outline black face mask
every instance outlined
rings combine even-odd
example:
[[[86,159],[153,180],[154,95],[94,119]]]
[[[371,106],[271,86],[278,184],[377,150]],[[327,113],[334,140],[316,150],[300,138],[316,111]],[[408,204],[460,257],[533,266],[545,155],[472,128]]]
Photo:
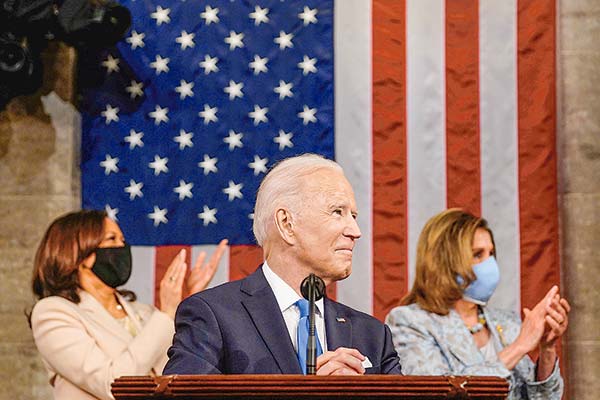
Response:
[[[127,282],[131,275],[132,267],[132,259],[130,245],[126,245],[122,247],[102,248],[95,249],[96,260],[91,269],[97,277],[110,287],[114,288],[121,286]]]

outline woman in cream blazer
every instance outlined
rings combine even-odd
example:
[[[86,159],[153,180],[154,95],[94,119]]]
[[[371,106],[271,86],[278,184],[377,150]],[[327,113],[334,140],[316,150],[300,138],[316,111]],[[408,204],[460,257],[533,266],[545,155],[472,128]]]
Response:
[[[123,375],[146,375],[150,373],[160,375],[167,360],[166,351],[170,344],[174,333],[173,322],[169,315],[148,305],[137,302],[130,302],[117,294],[120,303],[131,318],[134,328],[138,333],[135,337],[121,324],[90,294],[83,290],[79,292],[81,301],[77,304],[58,296],[52,296],[41,299],[34,308],[31,320],[35,342],[48,372],[50,384],[52,385],[55,399],[111,399],[110,384],[116,378]]]
[[[111,384],[115,378],[125,375],[160,375],[167,360],[166,352],[174,334],[174,313],[181,299],[185,282],[189,293],[204,289],[214,274],[218,262],[226,247],[226,241],[222,241],[212,258],[203,267],[204,254],[200,256],[191,272],[187,269],[183,250],[173,259],[160,285],[160,309],[136,301],[132,293],[115,289],[127,281],[131,272],[131,253],[117,224],[101,211],[81,211],[65,215],[52,223],[41,242],[36,255],[33,278],[33,290],[39,300],[35,305],[30,316],[34,340],[47,369],[55,400],[112,399]]]

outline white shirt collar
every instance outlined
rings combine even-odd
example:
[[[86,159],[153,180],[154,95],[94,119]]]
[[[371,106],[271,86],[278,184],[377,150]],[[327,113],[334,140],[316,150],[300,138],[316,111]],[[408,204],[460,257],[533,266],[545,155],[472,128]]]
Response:
[[[294,305],[294,303],[301,298],[292,287],[277,275],[268,265],[267,261],[265,260],[262,267],[263,273],[267,281],[274,293],[281,312],[285,311],[290,307]],[[324,308],[324,303],[323,298],[316,302],[316,306],[319,313],[322,317]]]

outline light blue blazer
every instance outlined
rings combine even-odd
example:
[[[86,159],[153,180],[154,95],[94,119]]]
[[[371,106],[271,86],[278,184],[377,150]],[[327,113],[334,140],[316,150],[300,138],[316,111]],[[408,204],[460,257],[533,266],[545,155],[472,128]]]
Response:
[[[510,372],[501,361],[487,362],[475,343],[471,334],[456,311],[452,310],[445,316],[425,311],[415,304],[393,308],[385,319],[392,332],[394,345],[399,356],[403,374],[408,375],[464,375],[497,376],[508,379],[510,387],[509,400],[560,400],[563,392],[563,382],[557,362],[551,375],[545,381],[535,381],[535,363],[526,355]],[[484,307],[483,310],[496,348],[503,348],[515,340],[520,330],[521,320],[515,313]]]

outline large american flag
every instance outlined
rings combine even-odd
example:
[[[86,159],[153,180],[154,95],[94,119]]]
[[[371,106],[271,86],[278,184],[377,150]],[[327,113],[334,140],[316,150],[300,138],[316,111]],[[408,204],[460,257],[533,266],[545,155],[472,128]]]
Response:
[[[268,167],[281,158],[308,151],[335,158],[343,167],[356,192],[362,236],[355,251],[353,274],[330,291],[338,300],[382,319],[407,291],[413,279],[416,239],[427,218],[448,207],[460,206],[488,218],[494,231],[502,274],[500,285],[491,303],[514,310],[533,305],[559,278],[557,188],[556,184],[556,6],[553,0],[340,0],[204,1],[130,0],[123,2],[133,13],[133,25],[122,42],[96,59],[84,59],[81,77],[83,120],[82,163],[83,207],[105,208],[117,218],[128,240],[134,244],[134,274],[129,285],[143,301],[154,302],[156,288],[172,255],[184,244],[193,258],[226,236],[233,243],[213,283],[239,278],[255,269],[262,257],[251,236],[251,217],[256,188]]]
[[[334,157],[333,116],[333,2],[272,2],[263,6],[223,0],[208,3],[196,1],[163,3],[133,1],[124,4],[131,10],[134,22],[129,36],[112,51],[105,54],[99,66],[106,74],[102,87],[86,91],[91,108],[84,118],[83,202],[85,207],[105,208],[120,221],[132,245],[209,244],[226,237],[233,244],[252,244],[252,211],[258,186],[268,167],[281,158],[304,152],[315,152],[330,158]]]

